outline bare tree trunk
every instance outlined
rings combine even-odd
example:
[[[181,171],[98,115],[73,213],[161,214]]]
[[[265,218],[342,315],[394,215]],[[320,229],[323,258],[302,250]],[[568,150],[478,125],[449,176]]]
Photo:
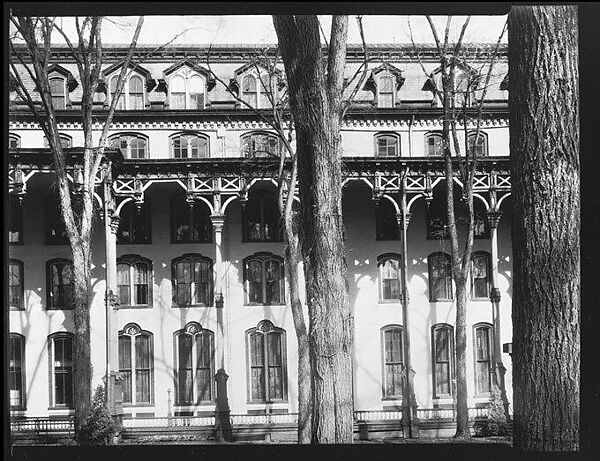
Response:
[[[347,290],[347,269],[343,239],[343,226],[341,208],[341,165],[340,132],[342,107],[341,100],[348,18],[336,16],[333,20],[326,76],[322,56],[318,20],[315,16],[274,16],[274,22],[290,89],[290,101],[296,129],[301,206],[302,246],[309,318],[309,344],[311,371],[311,388],[312,410],[311,443],[351,443],[353,430],[352,373],[351,351],[353,326]]]
[[[456,330],[455,332],[456,340],[456,418],[457,428],[455,438],[470,438],[468,411],[467,376],[466,345],[467,341],[466,328],[466,319],[467,297],[466,278],[456,278]]]
[[[91,256],[88,245],[73,246],[73,294],[74,332],[75,336],[73,361],[74,369],[74,380],[75,433],[80,436],[82,428],[85,424],[90,410],[91,380],[92,373],[91,360],[90,337],[89,298],[91,291]]]
[[[517,449],[542,451],[577,450],[579,446],[580,275],[579,116],[578,91],[578,24],[576,6],[513,6],[509,15],[509,78],[510,138],[514,216],[513,231],[513,336],[514,444]]]

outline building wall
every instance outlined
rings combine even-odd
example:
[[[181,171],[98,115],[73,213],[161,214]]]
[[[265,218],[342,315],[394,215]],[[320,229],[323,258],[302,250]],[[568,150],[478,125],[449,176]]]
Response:
[[[381,327],[393,324],[404,325],[400,303],[379,303],[377,258],[381,253],[401,253],[401,241],[376,241],[375,236],[375,208],[369,187],[362,181],[352,181],[344,189],[344,222],[346,227],[348,274],[351,304],[354,314],[354,397],[356,410],[374,410],[401,403],[382,399],[382,358]],[[153,261],[153,307],[146,309],[120,309],[116,317],[120,330],[131,321],[154,334],[154,406],[126,408],[127,413],[153,413],[157,416],[166,416],[168,408],[168,388],[174,405],[174,333],[192,320],[216,333],[217,327],[215,307],[171,308],[171,260],[186,253],[198,253],[215,260],[215,244],[170,244],[169,199],[183,190],[175,183],[153,184],[145,193],[151,205],[152,243],[145,245],[118,245],[118,255],[137,254]],[[73,331],[72,311],[46,311],[46,261],[58,257],[70,258],[69,246],[44,244],[44,199],[52,181],[52,174],[37,174],[28,184],[28,193],[24,200],[24,245],[11,245],[10,256],[24,262],[26,311],[10,311],[10,330],[26,337],[27,416],[63,414],[66,410],[49,410],[48,363],[48,335],[60,331]],[[226,365],[231,411],[237,413],[266,408],[265,404],[248,404],[245,332],[265,319],[286,331],[288,403],[274,404],[270,407],[297,411],[297,346],[290,306],[244,306],[243,259],[259,251],[267,251],[283,257],[282,243],[242,243],[241,209],[237,198],[227,208],[223,237],[224,283],[226,339]],[[408,271],[410,302],[409,308],[412,362],[415,373],[415,392],[419,407],[430,408],[437,404],[453,402],[434,400],[432,387],[431,328],[436,323],[455,324],[455,308],[452,302],[429,303],[427,256],[436,251],[449,251],[448,241],[426,240],[426,213],[424,199],[419,199],[411,206],[412,217],[408,230]],[[93,245],[93,300],[91,310],[92,357],[95,383],[100,383],[105,372],[106,354],[104,283],[104,224],[98,219]],[[505,200],[499,232],[499,286],[501,293],[501,343],[511,342],[511,257],[509,208]],[[471,301],[468,308],[467,339],[468,382],[471,406],[488,399],[474,397],[474,359],[472,326],[480,322],[493,323],[491,301]],[[511,401],[510,356],[503,354],[502,359],[508,370],[506,386]],[[475,240],[474,250],[490,251],[490,239]],[[213,404],[195,408],[196,411],[215,409]],[[173,411],[190,410],[173,406]],[[289,304],[289,290],[286,286],[286,300]]]

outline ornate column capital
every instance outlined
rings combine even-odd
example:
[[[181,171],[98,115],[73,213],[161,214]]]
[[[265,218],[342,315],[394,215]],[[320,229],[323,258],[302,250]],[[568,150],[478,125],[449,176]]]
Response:
[[[502,213],[501,211],[495,211],[491,210],[487,212],[487,218],[490,228],[495,229],[498,227],[500,219],[501,219]]]
[[[215,213],[210,215],[210,217],[213,228],[215,232],[222,232],[224,224],[225,219],[225,215],[221,213]]]
[[[491,290],[490,298],[492,302],[497,303],[499,303],[501,299],[501,296],[500,291],[498,288],[494,287]]]
[[[396,213],[396,217],[399,228],[402,228],[404,221],[406,224],[406,228],[409,225],[412,215],[411,213],[404,213],[406,214],[400,213]]]

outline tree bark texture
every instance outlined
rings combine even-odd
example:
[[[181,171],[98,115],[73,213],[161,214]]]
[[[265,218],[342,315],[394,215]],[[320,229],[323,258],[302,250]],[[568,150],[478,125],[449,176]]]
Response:
[[[311,371],[311,443],[351,443],[353,430],[352,373],[351,351],[353,326],[347,289],[347,269],[343,239],[340,131],[342,108],[342,91],[348,17],[334,16],[326,70],[321,50],[318,19],[314,16],[274,16],[274,23],[287,76],[291,108],[296,127],[300,198],[301,203],[302,248],[309,315],[309,347]]]
[[[513,6],[509,15],[509,71],[510,145],[512,165],[512,198],[515,218],[513,226],[513,375],[514,397],[514,447],[528,451],[578,450],[579,444],[580,276],[580,193],[578,71],[578,24],[576,6],[551,6]]]
[[[455,438],[470,438],[468,407],[467,372],[466,347],[467,340],[466,329],[467,289],[466,284],[466,278],[455,278],[456,288],[456,328],[455,332],[456,362],[456,417],[457,429],[455,434]]]

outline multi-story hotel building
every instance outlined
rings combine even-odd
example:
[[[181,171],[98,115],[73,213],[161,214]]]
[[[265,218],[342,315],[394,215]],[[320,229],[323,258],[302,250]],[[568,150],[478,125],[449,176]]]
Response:
[[[124,427],[135,426],[135,421],[183,417],[210,422],[215,409],[216,369],[225,368],[233,425],[253,422],[248,416],[276,415],[289,423],[297,411],[297,343],[290,309],[276,196],[276,163],[282,147],[272,129],[253,111],[238,103],[231,92],[268,115],[268,100],[259,79],[266,70],[256,63],[259,47],[231,45],[208,48],[204,46],[172,46],[132,66],[111,127],[112,159],[98,176],[96,228],[93,239],[93,272],[90,316],[94,386],[102,381],[109,366],[122,373]],[[399,420],[401,413],[404,363],[408,353],[414,370],[414,390],[420,421],[451,416],[454,403],[454,286],[450,275],[441,144],[441,109],[421,66],[435,77],[440,72],[433,48],[391,45],[372,47],[368,75],[345,116],[342,128],[344,171],[343,204],[350,302],[354,318],[353,391],[357,420]],[[25,104],[11,92],[9,111],[9,257],[6,306],[10,311],[10,413],[16,418],[62,418],[73,415],[73,312],[71,308],[71,256],[57,206],[51,156],[42,131]],[[467,340],[469,406],[474,416],[489,402],[491,385],[498,381],[511,401],[511,359],[501,346],[511,342],[511,226],[507,91],[503,85],[508,70],[503,49],[483,105],[480,139],[475,148],[481,158],[474,184],[476,227],[467,316]],[[49,83],[63,141],[73,160],[71,178],[77,183],[77,153],[84,143],[80,117],[81,93],[77,69],[66,48],[56,48]],[[99,122],[106,112],[127,48],[115,46],[105,48],[106,65],[94,101]],[[363,60],[361,47],[349,46],[346,73],[350,81]],[[491,48],[479,47],[458,73],[481,68]],[[116,297],[106,297],[106,278],[115,276]],[[466,142],[470,142],[475,123],[470,110]],[[107,341],[107,308],[114,333],[113,341]],[[140,47],[132,61],[146,55],[152,48]],[[106,356],[112,346],[114,363]],[[230,86],[226,89],[211,71]]]

